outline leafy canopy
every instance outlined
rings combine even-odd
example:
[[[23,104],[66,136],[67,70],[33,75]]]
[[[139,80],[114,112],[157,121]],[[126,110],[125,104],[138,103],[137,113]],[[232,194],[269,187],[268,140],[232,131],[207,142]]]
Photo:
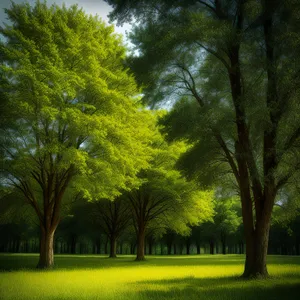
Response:
[[[147,168],[150,155],[148,145],[151,141],[155,124],[155,117],[139,105],[137,88],[133,77],[129,75],[124,66],[125,49],[119,36],[113,33],[113,27],[107,25],[96,17],[89,16],[76,6],[71,7],[52,5],[49,9],[45,2],[37,1],[33,8],[27,3],[18,5],[13,3],[6,12],[13,25],[5,25],[0,32],[6,39],[0,43],[1,62],[0,72],[3,83],[1,89],[7,98],[5,108],[13,122],[1,128],[1,160],[5,173],[3,181],[4,185],[12,184],[22,190],[31,204],[47,197],[49,203],[55,198],[62,195],[67,186],[84,192],[86,198],[112,198],[119,194],[119,189],[129,189],[139,183],[135,176],[141,168]]]

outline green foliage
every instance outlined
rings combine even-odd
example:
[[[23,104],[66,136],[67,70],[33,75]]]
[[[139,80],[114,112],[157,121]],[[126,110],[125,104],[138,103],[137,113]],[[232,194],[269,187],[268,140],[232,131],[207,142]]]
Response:
[[[13,4],[6,12],[13,25],[1,28],[1,34],[7,39],[0,44],[2,61],[0,72],[7,85],[1,85],[1,91],[5,90],[9,116],[14,119],[13,126],[1,128],[2,164],[6,173],[3,181],[5,185],[12,184],[22,189],[29,201],[36,201],[42,197],[42,192],[47,188],[51,189],[58,184],[69,186],[69,180],[75,192],[82,191],[87,198],[113,198],[120,193],[119,189],[129,189],[139,184],[135,177],[141,168],[147,168],[151,154],[148,148],[155,126],[155,117],[139,105],[137,95],[139,91],[136,86],[133,77],[129,75],[123,64],[125,49],[119,36],[113,33],[113,26],[108,26],[96,17],[88,16],[76,6],[69,8],[54,5],[48,8],[46,3],[38,1],[32,8],[29,4]],[[55,193],[50,192],[49,198],[56,198]]]
[[[176,142],[168,144],[161,139],[157,142],[154,156],[150,168],[140,172],[140,177],[143,182],[139,189],[129,193],[128,197],[130,205],[133,207],[133,215],[136,228],[141,222],[145,222],[143,226],[146,226],[148,231],[154,230],[156,237],[160,236],[169,228],[180,234],[186,235],[190,233],[190,225],[195,225],[211,218],[213,211],[212,198],[213,192],[210,190],[202,190],[194,181],[188,181],[175,169],[175,165],[179,157],[187,148],[186,144],[182,142]]]

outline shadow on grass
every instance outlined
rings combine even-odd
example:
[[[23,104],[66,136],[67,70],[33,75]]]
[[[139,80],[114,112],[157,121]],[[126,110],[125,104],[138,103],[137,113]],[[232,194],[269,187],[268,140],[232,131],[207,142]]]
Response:
[[[154,280],[135,282],[133,284],[138,291],[140,299],[151,299],[155,300],[164,299],[181,300],[179,299],[198,300],[200,299],[211,300],[286,300],[299,299],[300,291],[300,276],[299,275],[295,278],[288,277],[272,278],[264,280],[247,280],[235,277],[201,278],[196,278],[190,277],[166,280]],[[132,294],[128,293],[127,295],[124,295],[124,299],[131,299]]]

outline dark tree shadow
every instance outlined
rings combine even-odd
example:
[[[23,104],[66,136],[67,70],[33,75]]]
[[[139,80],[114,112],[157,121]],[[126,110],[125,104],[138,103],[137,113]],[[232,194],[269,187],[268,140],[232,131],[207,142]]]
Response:
[[[299,299],[300,293],[300,275],[296,276],[293,276],[295,280],[290,280],[290,281],[283,277],[277,278],[272,278],[265,280],[247,280],[235,277],[204,278],[202,279],[190,277],[167,280],[141,281],[132,284],[138,287],[137,288],[142,299],[169,299],[176,300],[185,299],[192,300],[196,299],[213,300],[230,300],[234,299],[241,300],[292,300]],[[124,295],[124,299],[130,298],[130,294]],[[292,279],[289,275],[288,279]]]

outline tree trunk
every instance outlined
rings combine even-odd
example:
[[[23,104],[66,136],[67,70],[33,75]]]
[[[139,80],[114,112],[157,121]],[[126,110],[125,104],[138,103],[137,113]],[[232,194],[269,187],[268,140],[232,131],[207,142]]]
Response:
[[[77,239],[76,235],[72,235],[71,238],[71,254],[76,254],[76,249]]]
[[[196,244],[197,252],[197,254],[200,254],[201,251],[200,244]]]
[[[44,269],[52,268],[54,265],[54,253],[53,248],[54,234],[54,230],[47,231],[43,228],[41,229],[40,250],[40,254],[39,261],[37,267],[37,268]]]
[[[172,248],[172,243],[168,243],[167,245],[167,249],[168,255],[172,255],[171,254],[172,250],[171,252]]]
[[[187,239],[186,244],[186,254],[189,255],[190,255],[190,241],[191,240]]]
[[[117,257],[116,252],[116,245],[117,247],[116,239],[115,235],[111,235],[110,240],[110,253],[109,257],[111,258],[115,258]]]
[[[225,255],[226,253],[226,239],[224,238],[223,237],[221,241],[222,245],[222,254]]]
[[[105,247],[104,250],[105,254],[108,254],[108,237],[106,237]]]
[[[257,216],[256,228],[251,236],[246,236],[246,256],[245,267],[243,277],[249,278],[266,277],[268,276],[268,273],[266,264],[268,245],[269,234],[271,213],[269,210],[269,213],[263,212],[262,216]]]
[[[210,241],[210,254],[213,255],[214,253],[214,241]]]
[[[300,255],[300,248],[299,241],[296,241],[295,249],[295,253],[296,255]]]
[[[137,252],[136,261],[140,261],[145,260],[144,248],[145,240],[145,230],[142,228],[140,228],[138,233],[137,240]]]
[[[177,254],[177,250],[176,243],[174,243],[174,248],[173,246],[174,251],[174,255],[175,255]]]
[[[97,254],[101,254],[101,238],[99,238],[101,237],[97,238],[96,242],[97,248]]]

